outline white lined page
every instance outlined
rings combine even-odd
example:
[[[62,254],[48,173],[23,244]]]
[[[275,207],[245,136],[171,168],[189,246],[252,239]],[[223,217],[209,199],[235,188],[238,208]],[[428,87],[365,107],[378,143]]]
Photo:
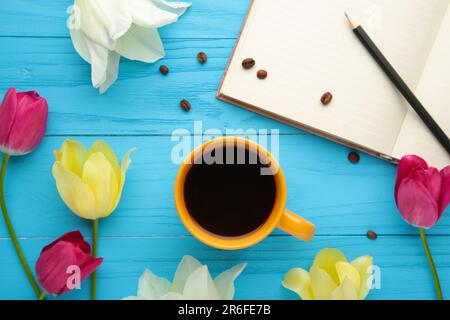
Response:
[[[450,8],[449,8],[440,30],[417,89],[416,94],[430,114],[444,131],[448,136],[450,133],[450,37]],[[400,158],[404,155],[409,154],[416,154],[426,159],[432,165],[438,167],[443,167],[450,164],[450,156],[447,152],[440,144],[413,109],[411,107],[406,117],[398,138],[393,154],[396,158]]]
[[[408,110],[407,104],[395,88],[353,34],[342,12],[346,11],[365,22],[368,10],[380,10],[380,28],[366,28],[373,39],[396,67],[409,85],[413,88],[417,86],[424,67],[448,4],[450,0],[315,0],[255,0],[221,89],[221,94],[277,115],[314,128],[331,135],[385,154],[391,154],[401,126]],[[328,90],[335,95],[331,105],[323,107],[320,102],[321,95]],[[258,64],[251,70],[242,70],[241,61],[248,57],[254,58]],[[261,81],[256,78],[256,72],[259,68],[268,70],[268,79]]]

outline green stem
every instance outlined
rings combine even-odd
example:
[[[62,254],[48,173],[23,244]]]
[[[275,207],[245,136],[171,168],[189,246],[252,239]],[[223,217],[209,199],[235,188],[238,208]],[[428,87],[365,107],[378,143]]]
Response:
[[[92,256],[97,259],[98,249],[98,220],[93,220],[93,225],[92,236],[93,240],[92,249]],[[91,276],[91,300],[96,300],[96,272],[94,271]]]
[[[45,300],[46,294],[47,293],[43,290],[44,291],[41,291],[39,295],[38,300]]]
[[[7,209],[4,196],[4,180],[7,166],[10,156],[6,154],[3,155],[1,170],[0,173],[0,203],[2,212],[11,240],[29,281],[38,299],[41,297],[41,291],[37,282],[34,277],[28,264],[25,258],[22,250],[19,243],[10,219]],[[45,291],[43,294],[45,298]]]
[[[443,300],[443,296],[440,283],[438,274],[430,251],[427,240],[425,230],[422,228],[420,228],[420,234],[422,241],[423,246],[425,250],[428,261],[433,277],[435,283],[436,291],[438,298],[438,300]]]

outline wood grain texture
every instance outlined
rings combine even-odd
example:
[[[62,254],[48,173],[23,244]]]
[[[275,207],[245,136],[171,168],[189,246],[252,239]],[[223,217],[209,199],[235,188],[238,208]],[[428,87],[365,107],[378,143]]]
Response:
[[[374,255],[375,263],[381,269],[381,290],[372,290],[369,299],[434,299],[435,295],[430,272],[418,237],[384,237],[376,241],[370,241],[364,238],[355,236],[339,237],[319,237],[313,242],[307,245],[288,236],[277,237],[273,236],[256,246],[242,251],[226,252],[206,247],[191,237],[145,237],[127,238],[121,237],[101,238],[99,244],[99,253],[105,260],[98,273],[98,298],[103,299],[117,299],[136,294],[138,278],[146,268],[171,280],[182,255],[187,254],[195,256],[202,262],[207,264],[214,275],[240,262],[247,262],[248,266],[236,282],[236,299],[297,299],[296,295],[283,288],[281,284],[284,274],[292,267],[302,267],[308,269],[314,256],[320,249],[330,246],[341,248],[350,260],[367,253]],[[13,254],[10,241],[0,239],[0,250],[6,261],[0,265],[0,298],[9,299],[19,298],[30,299],[34,297]],[[441,277],[444,292],[450,291],[450,256],[448,250],[448,237],[430,237],[430,241]],[[30,261],[34,261],[42,247],[51,241],[50,239],[21,240]],[[89,282],[84,282],[81,291],[76,291],[62,297],[66,299],[87,299],[89,294]]]
[[[303,136],[280,136],[280,150],[279,159],[287,180],[288,192],[287,207],[316,223],[318,235],[363,235],[369,230],[374,230],[381,235],[415,235],[417,231],[404,223],[397,212],[392,193],[395,176],[395,166],[363,154],[359,164],[355,165],[348,161],[346,148],[329,142],[322,145],[319,138],[311,135]],[[173,195],[174,180],[179,166],[172,162],[172,151],[179,141],[172,141],[170,136],[133,136],[129,137],[74,137],[88,146],[98,139],[103,139],[111,145],[120,159],[128,149],[134,146],[139,147],[132,155],[132,163],[128,172],[124,193],[118,209],[102,223],[101,234],[107,236],[161,236],[188,235],[174,208]],[[26,237],[59,236],[69,228],[80,229],[89,235],[90,224],[80,219],[70,212],[59,198],[51,172],[54,149],[59,149],[65,137],[47,137],[38,150],[29,156],[11,159],[6,178],[6,199],[16,225],[18,235]],[[450,235],[450,216],[445,215],[431,233],[438,235]],[[6,236],[4,225],[0,222],[0,236]]]
[[[235,38],[239,31],[244,15],[250,0],[232,0],[222,1],[200,0],[187,1],[193,4],[189,11],[177,24],[162,28],[160,31],[162,38],[204,38],[208,39],[215,38]],[[2,18],[0,21],[0,36],[39,37],[68,37],[66,22],[68,17],[67,8],[75,2],[72,0],[44,0],[38,1],[16,0],[6,2],[2,8]]]
[[[89,66],[74,52],[65,24],[67,16],[66,9],[73,0],[11,0],[4,4],[0,13],[0,96],[13,84],[20,90],[37,89],[50,103],[49,127],[47,135],[39,149],[31,155],[11,159],[6,178],[6,200],[15,226],[28,258],[33,265],[42,247],[67,231],[80,229],[85,235],[90,235],[90,224],[71,213],[59,199],[51,172],[53,150],[59,148],[65,138],[77,139],[88,145],[98,139],[105,139],[121,157],[130,147],[136,146],[121,203],[114,213],[100,223],[100,254],[106,259],[99,272],[98,295],[100,299],[118,299],[135,293],[139,276],[146,267],[160,275],[171,278],[181,257],[190,253],[206,263],[215,274],[240,262],[249,262],[248,267],[238,280],[236,299],[295,299],[295,295],[282,288],[280,284],[285,272],[296,266],[308,268],[317,252],[324,247],[338,247],[352,259],[363,254],[371,254],[381,269],[381,289],[371,292],[371,299],[431,299],[435,298],[433,284],[417,231],[404,223],[396,210],[393,195],[396,166],[363,154],[360,163],[354,166],[347,159],[349,149],[219,101],[215,99],[216,90],[247,9],[248,0],[193,0],[193,6],[179,22],[161,30],[167,56],[159,63],[151,65],[123,60],[119,81],[102,97],[91,87]],[[225,134],[225,129],[280,129],[280,161],[286,176],[288,188],[288,207],[317,224],[317,237],[307,245],[277,230],[260,245],[242,251],[226,252],[206,247],[190,236],[179,220],[173,202],[173,185],[178,166],[172,162],[171,153],[178,140],[193,131],[194,121],[202,121],[204,131],[215,127]],[[0,299],[34,299],[13,251],[4,223],[0,220]],[[450,217],[448,212],[431,232],[429,240],[446,294],[450,289],[450,256],[448,245],[450,238]],[[69,293],[64,299],[87,299],[89,294],[89,282],[85,282],[81,291]],[[189,99],[192,105],[192,112],[186,113],[179,108],[180,99]],[[209,60],[201,66],[196,59],[198,51],[206,51]],[[165,78],[158,71],[160,63],[168,65],[171,73]],[[373,242],[364,236],[369,229],[379,233],[379,239]],[[179,133],[171,140],[174,130],[185,128],[189,131]]]
[[[281,124],[275,121],[263,118],[251,112],[223,103],[214,97],[235,40],[219,39],[202,40],[178,39],[165,41],[166,57],[157,64],[146,64],[122,59],[119,80],[106,94],[100,96],[92,86],[90,80],[90,66],[79,57],[74,50],[70,39],[62,38],[28,38],[0,37],[0,96],[13,84],[20,90],[37,90],[48,99],[50,107],[50,120],[47,135],[74,134],[169,134],[174,130],[181,127],[192,128],[194,120],[201,120],[205,128],[244,128],[257,128],[278,129],[282,132],[302,134],[302,131]],[[186,98],[192,103],[192,110],[187,114],[180,109],[179,101]],[[197,60],[196,55],[201,49],[208,54],[208,62],[202,65]],[[159,71],[160,64],[166,64],[170,69],[170,75],[162,76]]]

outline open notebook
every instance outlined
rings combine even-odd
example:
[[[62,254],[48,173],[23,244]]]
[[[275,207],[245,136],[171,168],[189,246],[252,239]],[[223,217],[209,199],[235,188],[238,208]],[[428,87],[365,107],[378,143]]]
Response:
[[[406,154],[417,154],[425,158],[432,165],[442,167],[450,163],[450,156],[429,131],[351,31],[344,15],[344,10],[361,22],[363,26],[445,132],[450,134],[450,0],[253,0],[239,38],[218,92],[218,98],[262,114],[394,162]],[[249,57],[256,59],[256,67],[245,71],[241,65],[242,60]],[[323,107],[320,100],[323,93],[329,91],[334,95],[333,103]],[[266,80],[258,80],[255,73],[259,69],[266,69],[269,75]]]

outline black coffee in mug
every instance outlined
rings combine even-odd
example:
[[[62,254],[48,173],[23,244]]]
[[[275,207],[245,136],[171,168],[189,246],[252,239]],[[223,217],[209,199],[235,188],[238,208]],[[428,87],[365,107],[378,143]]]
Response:
[[[210,164],[206,161],[192,165],[186,177],[184,189],[184,196],[187,209],[192,218],[204,229],[216,235],[227,237],[243,236],[257,229],[266,222],[272,211],[276,197],[276,189],[275,180],[273,174],[262,174],[264,168],[270,166],[263,163],[257,155],[243,146],[236,145],[232,146],[219,146],[211,151],[211,155],[221,153],[223,162]]]

